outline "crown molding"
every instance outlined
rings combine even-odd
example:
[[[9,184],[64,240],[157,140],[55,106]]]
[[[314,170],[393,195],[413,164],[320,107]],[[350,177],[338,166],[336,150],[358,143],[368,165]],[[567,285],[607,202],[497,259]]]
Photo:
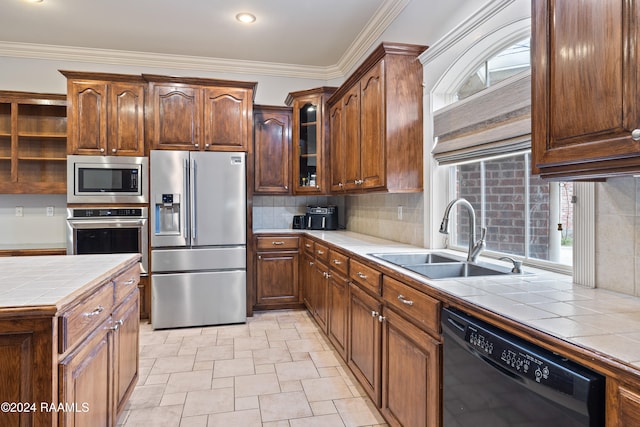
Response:
[[[375,43],[389,26],[398,16],[410,2],[412,0],[389,0],[383,2],[372,18],[355,39],[341,58],[335,67],[342,72],[342,76],[345,76],[350,70],[356,66],[359,60],[366,56],[367,52]]]
[[[344,78],[347,72],[353,68],[364,56],[386,29],[397,17],[411,0],[385,0],[368,23],[342,56],[337,64],[329,66],[315,66],[203,57],[105,49],[75,47],[0,41],[0,56],[8,57],[49,60],[62,60],[78,62],[163,68],[170,69],[245,74],[251,74],[280,77],[327,80]]]
[[[171,69],[262,75],[283,77],[317,79],[324,80],[343,76],[342,71],[336,66],[322,67],[252,61],[165,54],[158,54],[142,52],[88,48],[9,42],[0,42],[0,56],[20,58],[51,60],[64,60],[68,61],[117,65],[152,67]]]

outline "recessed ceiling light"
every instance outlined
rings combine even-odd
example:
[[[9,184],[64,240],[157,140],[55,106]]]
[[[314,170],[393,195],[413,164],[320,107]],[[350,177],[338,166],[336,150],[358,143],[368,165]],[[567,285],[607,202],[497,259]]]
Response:
[[[44,1],[42,0],[26,0],[27,2],[34,3],[40,3]]]
[[[240,13],[236,15],[236,19],[240,22],[250,24],[248,23],[252,23],[256,21],[256,19],[255,15],[248,13]]]

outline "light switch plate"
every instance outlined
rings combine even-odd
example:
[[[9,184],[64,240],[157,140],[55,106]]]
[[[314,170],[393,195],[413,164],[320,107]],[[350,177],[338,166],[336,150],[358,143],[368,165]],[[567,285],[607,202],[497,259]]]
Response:
[[[55,213],[54,207],[52,206],[47,206],[46,209],[46,216],[49,217],[53,217]]]
[[[16,206],[15,211],[15,216],[20,217],[24,216],[23,215],[23,207],[21,206]]]

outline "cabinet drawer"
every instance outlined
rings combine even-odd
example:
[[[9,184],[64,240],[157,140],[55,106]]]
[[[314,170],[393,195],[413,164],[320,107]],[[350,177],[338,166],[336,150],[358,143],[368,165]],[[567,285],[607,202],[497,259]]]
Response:
[[[329,260],[329,248],[316,242],[315,247],[315,255],[317,259],[318,260],[326,264]]]
[[[114,291],[113,284],[109,282],[79,304],[65,312],[60,316],[59,323],[59,353],[63,353],[74,345],[90,333],[110,316],[112,312],[114,301]]]
[[[392,278],[385,276],[383,280],[382,290],[383,298],[388,304],[415,321],[424,328],[439,335],[439,321],[440,305],[438,301]]]
[[[354,281],[377,294],[380,294],[380,283],[382,274],[376,270],[360,262],[351,259],[349,263],[349,277]]]
[[[136,264],[126,271],[117,277],[114,282],[115,288],[115,306],[119,305],[130,293],[134,291],[140,281],[140,268],[138,264]]]
[[[294,249],[298,250],[299,241],[299,237],[287,236],[273,236],[269,237],[258,237],[257,242],[257,250],[273,250]]]
[[[314,241],[308,238],[304,237],[305,238],[302,238],[303,243],[303,247],[306,252],[312,255],[314,254],[315,246]]]
[[[329,256],[330,268],[341,273],[342,275],[347,276],[348,272],[348,264],[349,258],[345,255],[341,253],[334,250],[329,250]]]

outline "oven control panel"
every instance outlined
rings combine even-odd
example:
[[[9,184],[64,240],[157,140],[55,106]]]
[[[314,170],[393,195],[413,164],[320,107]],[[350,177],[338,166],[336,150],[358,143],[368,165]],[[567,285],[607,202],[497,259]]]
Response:
[[[84,209],[75,208],[70,210],[70,218],[91,218],[124,217],[128,217],[139,218],[144,217],[143,208],[96,208]]]

